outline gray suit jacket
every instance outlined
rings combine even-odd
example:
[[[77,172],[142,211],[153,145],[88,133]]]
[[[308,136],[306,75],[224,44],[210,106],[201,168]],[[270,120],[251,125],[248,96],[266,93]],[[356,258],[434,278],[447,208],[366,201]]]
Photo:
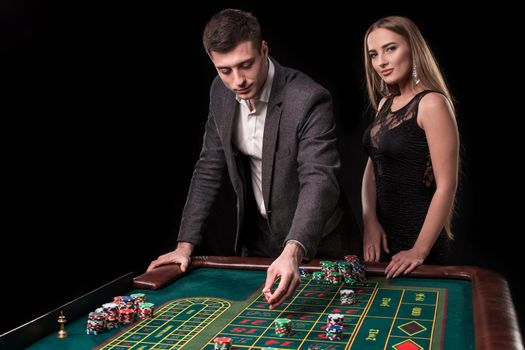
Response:
[[[333,230],[341,219],[342,213],[337,208],[340,192],[337,176],[340,161],[336,146],[335,126],[330,93],[301,72],[283,67],[272,59],[275,66],[275,74],[268,106],[264,132],[262,158],[262,190],[271,231],[277,241],[282,243],[292,239],[300,241],[308,250],[310,256],[314,257],[321,238]],[[225,87],[217,76],[211,85],[209,112],[200,157],[196,164],[182,217],[178,240],[198,244],[202,237],[203,226],[209,214],[210,209],[227,174],[237,195],[237,228],[235,250],[239,252],[243,242],[242,225],[248,196],[246,183],[251,181],[248,173],[246,178],[237,158],[240,156],[232,141],[237,103],[234,93]]]

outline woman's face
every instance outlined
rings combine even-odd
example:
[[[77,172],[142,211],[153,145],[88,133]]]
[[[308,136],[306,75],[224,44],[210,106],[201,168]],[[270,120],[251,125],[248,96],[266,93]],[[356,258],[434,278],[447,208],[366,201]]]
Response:
[[[373,68],[386,83],[390,85],[395,84],[404,84],[410,79],[412,67],[412,59],[409,45],[403,36],[384,28],[378,28],[369,33],[367,40],[368,54]]]

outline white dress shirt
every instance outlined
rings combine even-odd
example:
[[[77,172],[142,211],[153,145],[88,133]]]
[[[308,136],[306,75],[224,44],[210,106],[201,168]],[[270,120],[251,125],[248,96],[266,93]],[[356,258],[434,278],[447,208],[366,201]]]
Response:
[[[267,79],[263,86],[260,94],[251,111],[247,101],[236,96],[239,106],[236,113],[236,124],[233,135],[233,141],[235,145],[241,152],[249,157],[251,171],[252,185],[257,206],[263,217],[267,218],[265,205],[262,190],[262,151],[265,122],[270,94],[274,76],[275,68],[271,60],[268,60],[269,64]]]
[[[236,123],[233,135],[233,142],[240,152],[248,156],[251,170],[252,186],[257,206],[259,211],[265,219],[267,215],[262,190],[262,153],[264,129],[269,99],[273,82],[275,71],[275,67],[271,60],[268,60],[269,64],[267,80],[263,86],[259,97],[251,111],[247,101],[236,96],[236,99],[239,104],[236,114]],[[304,258],[310,259],[305,246],[301,242],[294,240],[290,240],[285,243],[296,243],[301,247],[304,253]]]

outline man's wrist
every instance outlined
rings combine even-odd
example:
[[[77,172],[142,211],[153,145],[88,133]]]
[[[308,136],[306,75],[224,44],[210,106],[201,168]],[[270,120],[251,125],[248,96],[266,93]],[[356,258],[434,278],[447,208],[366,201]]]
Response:
[[[177,245],[177,246],[176,250],[178,250],[188,254],[189,255],[191,255],[193,251],[193,247],[194,247],[192,243],[183,241],[179,241]]]
[[[289,245],[291,249],[293,247],[297,248],[293,250],[294,253],[298,255],[299,261],[301,261],[306,258],[307,258],[308,252],[305,246],[300,242],[292,239],[287,241],[285,246],[285,250]]]

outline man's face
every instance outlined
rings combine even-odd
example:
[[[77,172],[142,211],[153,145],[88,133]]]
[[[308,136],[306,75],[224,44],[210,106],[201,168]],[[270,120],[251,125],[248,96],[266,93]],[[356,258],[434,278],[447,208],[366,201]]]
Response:
[[[268,72],[268,49],[266,41],[262,41],[260,48],[255,47],[251,41],[245,41],[240,43],[233,49],[226,53],[211,52],[210,57],[223,83],[241,99],[254,100],[259,96],[260,91],[266,80]]]

